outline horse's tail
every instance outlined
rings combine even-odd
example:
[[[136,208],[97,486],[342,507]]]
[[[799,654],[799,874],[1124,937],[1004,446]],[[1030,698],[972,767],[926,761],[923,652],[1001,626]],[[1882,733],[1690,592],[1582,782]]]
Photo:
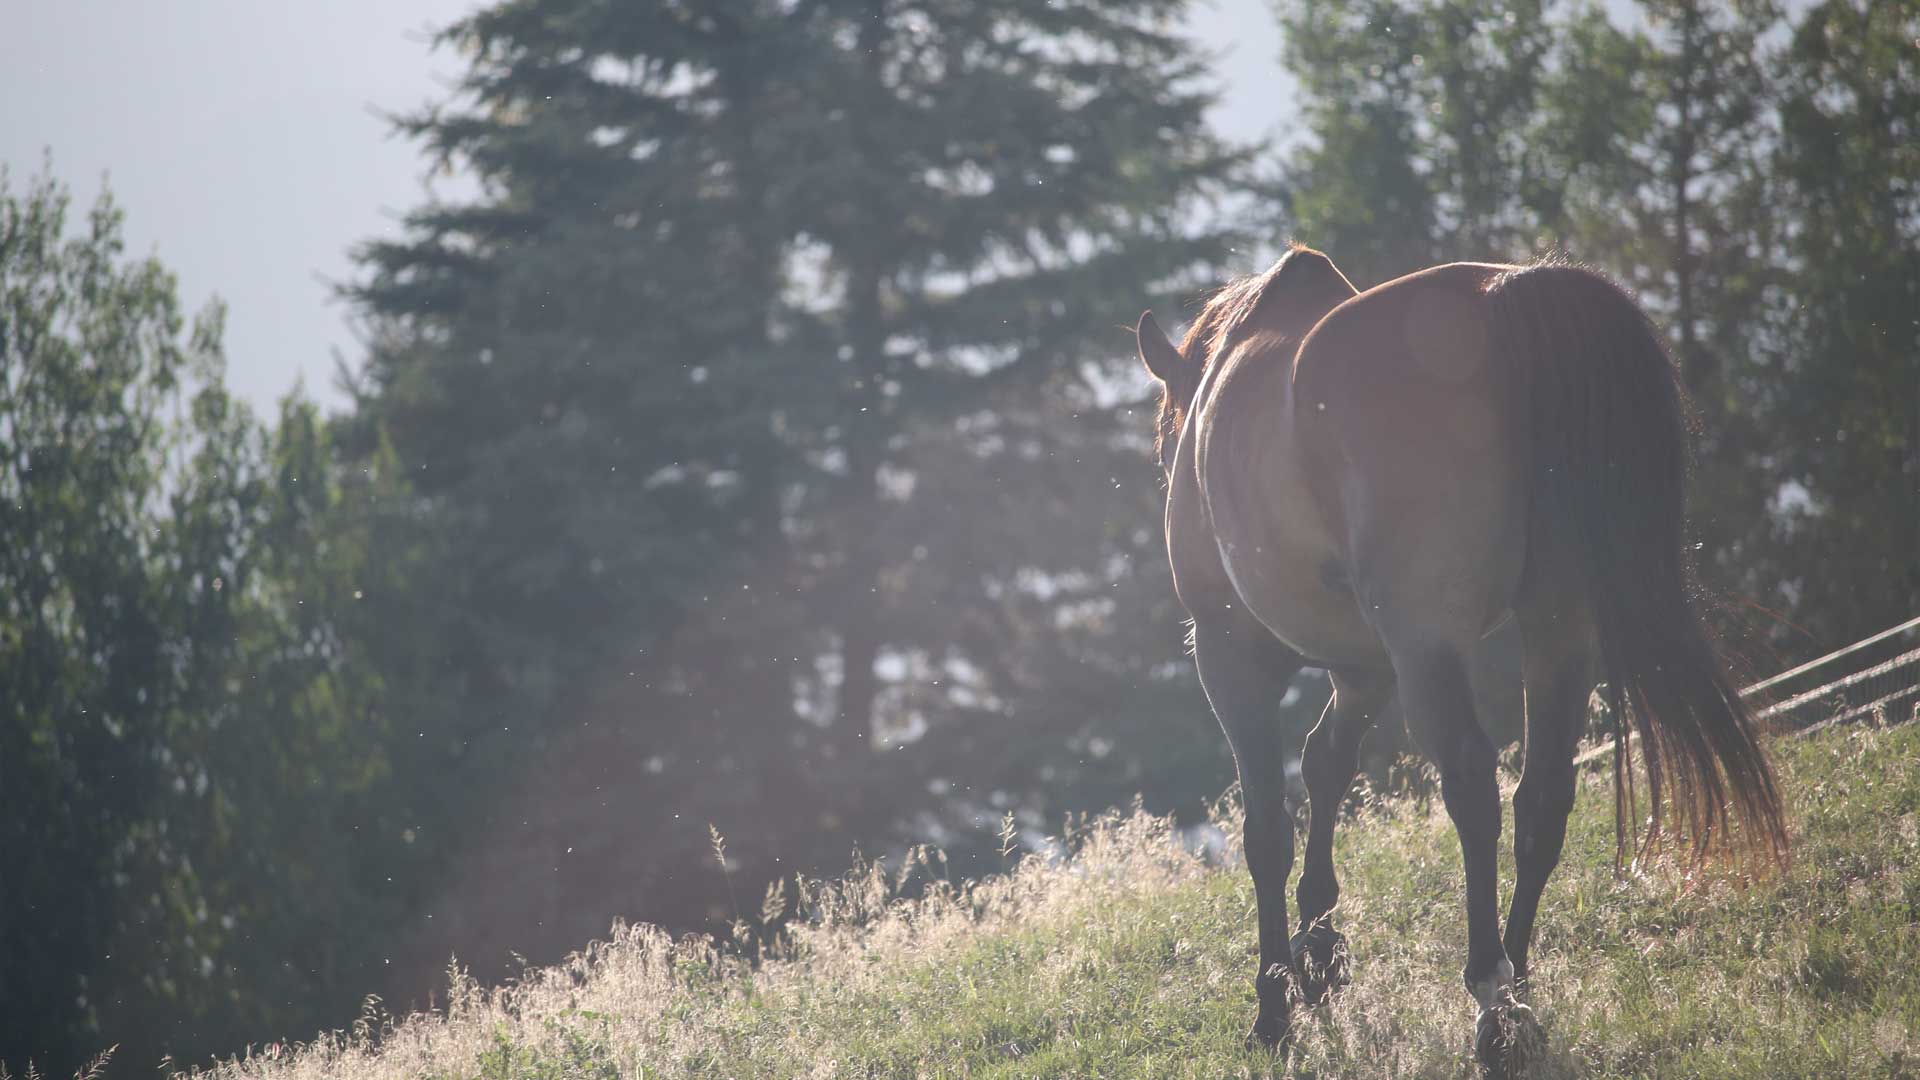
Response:
[[[1698,590],[1683,533],[1687,407],[1679,376],[1658,332],[1631,298],[1602,275],[1576,266],[1546,264],[1505,272],[1489,284],[1496,346],[1518,366],[1530,407],[1532,535],[1570,546],[1584,570],[1605,679],[1603,694],[1614,727],[1617,854],[1629,851],[1635,814],[1629,724],[1638,731],[1651,805],[1649,841],[1658,835],[1663,817],[1685,827],[1696,859],[1729,846],[1728,801],[1741,821],[1742,846],[1768,860],[1784,862],[1788,844],[1780,798],[1757,723],[1731,683],[1713,638],[1693,602]]]

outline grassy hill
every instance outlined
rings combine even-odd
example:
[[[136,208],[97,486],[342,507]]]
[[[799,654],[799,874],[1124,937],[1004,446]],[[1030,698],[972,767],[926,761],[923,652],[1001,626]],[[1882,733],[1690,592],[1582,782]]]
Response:
[[[912,905],[892,898],[900,867],[805,890],[817,917],[755,970],[710,948],[634,927],[507,992],[458,987],[448,1011],[291,1050],[275,1048],[217,1069],[221,1077],[488,1080],[576,1077],[1254,1077],[1286,1071],[1239,1041],[1252,1012],[1253,896],[1241,868],[1212,866],[1181,851],[1164,821],[1141,815],[1101,821],[1069,838],[1075,857],[1053,865],[1030,857],[1005,877],[957,889],[941,885]],[[1613,874],[1611,794],[1600,775],[1587,777],[1563,865],[1547,893],[1536,947],[1534,1004],[1550,1035],[1545,1075],[1719,1077],[1920,1076],[1920,725],[1886,730],[1854,728],[1778,745],[1798,842],[1792,871],[1751,885],[1656,863],[1621,880]],[[1321,1077],[1470,1077],[1473,1008],[1457,977],[1464,949],[1460,860],[1452,830],[1436,801],[1366,803],[1341,831],[1342,921],[1356,956],[1356,983],[1326,1009],[1298,1014],[1294,1074]],[[909,870],[940,876],[938,857]]]

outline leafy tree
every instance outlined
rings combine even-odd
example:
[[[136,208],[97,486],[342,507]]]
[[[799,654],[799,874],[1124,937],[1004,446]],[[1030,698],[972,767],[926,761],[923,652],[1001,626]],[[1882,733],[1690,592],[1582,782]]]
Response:
[[[207,831],[205,761],[187,750],[208,724],[201,706],[219,696],[222,672],[203,635],[227,634],[245,570],[231,537],[245,526],[248,475],[205,468],[207,461],[248,438],[218,387],[220,311],[212,307],[186,332],[170,274],[154,260],[124,260],[120,211],[103,195],[79,236],[67,236],[68,195],[43,174],[17,193],[0,173],[0,497],[0,747],[0,948],[9,977],[0,986],[0,1057],[23,1063],[37,1054],[52,1071],[72,1068],[82,1051],[120,1037],[109,1024],[139,1017],[152,1002],[174,1011],[204,1010],[219,999],[206,967],[222,956],[225,928],[208,916],[208,888],[193,860]]]
[[[347,1020],[371,981],[366,923],[392,919],[391,857],[381,854],[391,777],[377,697],[346,644],[361,638],[350,594],[386,584],[369,570],[312,407],[290,399],[278,432],[268,432],[222,389],[221,308],[216,302],[187,325],[172,276],[157,260],[125,257],[120,210],[103,194],[76,235],[68,235],[69,195],[44,174],[17,193],[0,173],[0,686],[0,956],[10,977],[0,983],[0,1061],[62,1075],[115,1043],[119,1068],[149,1067],[167,1053],[186,1060],[293,1030]]]
[[[1282,62],[1300,84],[1299,124],[1306,141],[1291,155],[1284,172],[1287,207],[1297,235],[1334,254],[1348,273],[1362,288],[1435,261],[1439,210],[1426,166],[1420,161],[1422,131],[1412,37],[1392,30],[1407,5],[1305,2],[1276,2],[1275,9],[1283,31]]]

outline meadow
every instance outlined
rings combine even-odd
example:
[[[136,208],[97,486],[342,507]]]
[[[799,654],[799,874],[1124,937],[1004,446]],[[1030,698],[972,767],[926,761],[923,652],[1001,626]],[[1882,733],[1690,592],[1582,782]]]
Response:
[[[1339,917],[1355,953],[1356,982],[1326,1008],[1296,1011],[1297,1048],[1284,1062],[1241,1046],[1252,1011],[1253,890],[1233,856],[1202,858],[1181,845],[1170,821],[1137,812],[1076,824],[1059,839],[1066,857],[1014,856],[1005,875],[949,884],[937,853],[916,853],[902,865],[872,864],[842,881],[805,884],[794,899],[803,915],[776,945],[749,950],[627,926],[558,967],[531,972],[512,988],[487,991],[455,976],[445,1009],[396,1021],[372,1015],[356,1029],[297,1047],[278,1043],[199,1074],[205,1080],[558,1080],[562,1078],[791,1077],[1458,1077],[1475,1075],[1469,1043],[1474,1013],[1457,975],[1463,951],[1459,850],[1439,801],[1355,795],[1338,843],[1344,890]],[[1608,776],[1586,774],[1564,862],[1547,895],[1536,946],[1534,1002],[1549,1038],[1537,1075],[1596,1077],[1891,1077],[1920,1075],[1920,725],[1845,728],[1776,743],[1797,840],[1791,868],[1751,880],[1728,870],[1697,872],[1658,854],[1616,874]],[[1228,835],[1236,832],[1230,800],[1218,812]]]

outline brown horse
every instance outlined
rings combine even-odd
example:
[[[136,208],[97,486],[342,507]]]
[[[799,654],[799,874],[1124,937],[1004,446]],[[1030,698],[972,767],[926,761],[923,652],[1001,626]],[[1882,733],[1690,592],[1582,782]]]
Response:
[[[1228,286],[1210,300],[1177,349],[1147,313],[1136,330],[1141,358],[1163,388],[1157,432],[1168,483],[1166,542],[1203,686],[1235,754],[1246,810],[1244,849],[1259,904],[1258,1014],[1249,1038],[1274,1047],[1287,1038],[1290,983],[1310,1005],[1347,979],[1347,944],[1331,923],[1339,891],[1331,852],[1336,814],[1355,777],[1361,740],[1396,691],[1410,736],[1439,767],[1443,800],[1464,849],[1468,943],[1464,981],[1480,1007],[1475,1051],[1491,1070],[1512,1068],[1515,1024],[1532,1022],[1514,991],[1523,988],[1537,904],[1560,855],[1575,790],[1574,754],[1597,681],[1614,723],[1618,841],[1625,851],[1634,809],[1626,730],[1637,730],[1654,813],[1688,832],[1695,857],[1729,847],[1730,815],[1749,849],[1783,858],[1787,839],[1770,766],[1695,608],[1682,527],[1686,429],[1683,393],[1659,335],[1632,300],[1601,275],[1574,266],[1455,264],[1431,268],[1359,293],[1322,253],[1295,248],[1266,272]],[[1483,637],[1510,617],[1519,623],[1526,706],[1525,771],[1514,797],[1516,878],[1503,939],[1499,927],[1496,848],[1501,827],[1495,748],[1477,720],[1466,674]],[[1335,695],[1306,741],[1302,766],[1311,807],[1296,934],[1288,939],[1285,888],[1295,850],[1286,812],[1276,703],[1302,665],[1327,669]]]

